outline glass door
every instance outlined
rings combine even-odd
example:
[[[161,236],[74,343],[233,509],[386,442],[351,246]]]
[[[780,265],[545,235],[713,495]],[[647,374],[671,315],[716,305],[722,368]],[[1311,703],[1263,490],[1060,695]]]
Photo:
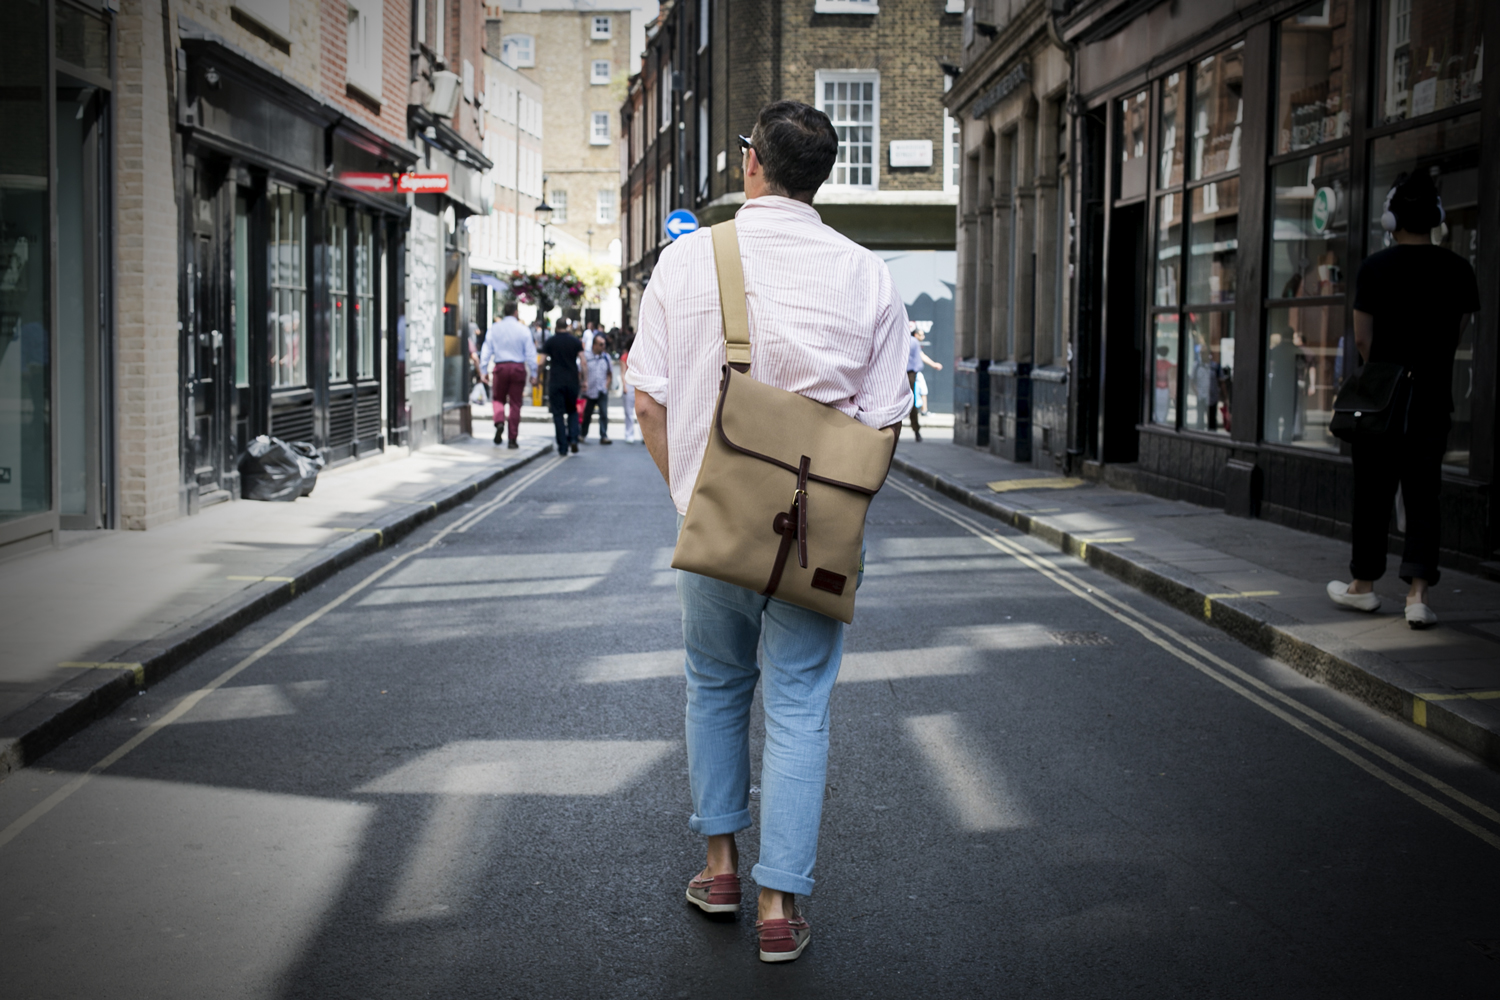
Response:
[[[189,471],[189,489],[196,487],[197,498],[217,500],[223,488],[222,477],[225,468],[228,390],[234,375],[224,366],[226,317],[222,295],[219,260],[222,243],[219,231],[221,178],[216,176],[203,164],[193,171],[192,226],[187,268],[188,322],[185,328],[184,356],[186,364],[186,466]],[[190,505],[196,501],[190,491]]]

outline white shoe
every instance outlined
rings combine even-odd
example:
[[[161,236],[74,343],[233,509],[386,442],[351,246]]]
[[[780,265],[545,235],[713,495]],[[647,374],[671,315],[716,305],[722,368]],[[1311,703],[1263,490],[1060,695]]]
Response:
[[[1408,624],[1412,629],[1422,629],[1436,623],[1437,617],[1430,607],[1423,603],[1406,605],[1405,610],[1405,617]]]
[[[1374,612],[1380,607],[1380,599],[1373,591],[1361,594],[1348,594],[1348,584],[1338,581],[1332,581],[1327,584],[1327,595],[1337,604],[1361,611]]]

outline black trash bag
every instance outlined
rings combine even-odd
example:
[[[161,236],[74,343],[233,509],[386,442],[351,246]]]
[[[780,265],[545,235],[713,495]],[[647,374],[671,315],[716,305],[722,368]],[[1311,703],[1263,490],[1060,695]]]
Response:
[[[251,441],[239,463],[243,498],[256,500],[290,502],[301,496],[309,496],[315,487],[318,473],[325,463],[315,446],[304,442],[286,442],[264,434]]]

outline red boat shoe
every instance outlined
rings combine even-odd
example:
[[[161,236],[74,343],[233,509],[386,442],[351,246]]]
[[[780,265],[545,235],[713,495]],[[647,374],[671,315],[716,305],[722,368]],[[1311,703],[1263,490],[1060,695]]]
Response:
[[[810,941],[810,927],[806,919],[799,914],[789,919],[777,919],[757,921],[757,930],[759,938],[759,957],[762,962],[786,962],[798,959]]]
[[[741,887],[739,877],[735,872],[709,877],[696,876],[690,881],[686,895],[687,900],[697,906],[705,913],[733,913],[739,910],[741,903]]]

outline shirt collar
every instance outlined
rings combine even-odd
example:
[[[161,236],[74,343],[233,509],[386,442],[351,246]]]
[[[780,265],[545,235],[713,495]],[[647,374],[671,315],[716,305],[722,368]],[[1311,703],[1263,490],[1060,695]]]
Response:
[[[747,199],[736,212],[736,217],[747,211],[763,211],[786,212],[798,215],[810,221],[821,222],[820,214],[811,205],[788,197],[772,195],[766,195],[753,199]]]

